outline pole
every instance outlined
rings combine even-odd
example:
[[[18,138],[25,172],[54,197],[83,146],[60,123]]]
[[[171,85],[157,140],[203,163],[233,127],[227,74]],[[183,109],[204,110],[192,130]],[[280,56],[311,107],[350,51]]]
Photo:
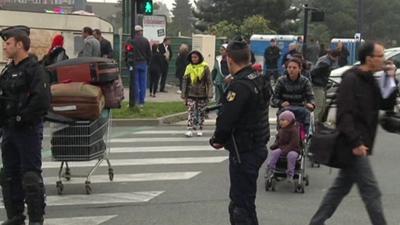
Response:
[[[132,65],[127,65],[128,67],[129,72],[130,76],[129,83],[129,107],[131,108],[135,106],[136,102],[136,87],[137,89],[135,74],[135,69],[134,60],[130,60],[132,61]],[[131,6],[130,14],[131,20],[130,35],[132,40],[134,39],[135,35],[135,30],[134,28],[136,24],[135,18],[136,20],[136,0],[128,0],[131,1],[130,7]]]
[[[361,44],[361,40],[363,39],[363,18],[364,20],[363,11],[363,0],[358,0],[357,15],[357,33],[361,34],[360,35],[359,39],[356,43],[356,52],[358,52],[358,50]],[[358,55],[359,54],[356,54],[356,59]]]
[[[304,33],[302,49],[303,57],[306,58],[307,41],[308,29],[308,13],[309,11],[308,4],[305,4],[304,7],[304,27],[303,29]]]

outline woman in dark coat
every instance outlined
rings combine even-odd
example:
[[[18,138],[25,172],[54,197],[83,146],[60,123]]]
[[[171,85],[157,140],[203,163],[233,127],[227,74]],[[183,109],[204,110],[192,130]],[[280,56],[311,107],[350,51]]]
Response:
[[[150,76],[150,96],[152,97],[156,97],[156,92],[158,88],[158,85],[162,71],[162,55],[159,53],[158,48],[158,44],[153,44],[152,47],[152,56],[150,62],[150,68],[149,72]]]
[[[53,39],[51,46],[48,52],[43,58],[41,61],[41,64],[45,66],[46,66],[65,60],[69,58],[66,53],[66,51],[63,46],[64,44],[64,39],[62,35],[56,35]]]
[[[189,52],[189,46],[186,44],[181,44],[179,50],[178,56],[177,56],[175,64],[176,64],[176,78],[178,78],[179,82],[179,87],[178,94],[181,94],[182,88],[182,81],[186,67],[189,63],[189,61],[187,60]]]

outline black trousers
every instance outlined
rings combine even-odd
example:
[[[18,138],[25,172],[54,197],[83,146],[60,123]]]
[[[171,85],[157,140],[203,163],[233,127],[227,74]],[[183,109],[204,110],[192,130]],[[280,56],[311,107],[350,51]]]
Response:
[[[158,84],[160,79],[161,72],[159,71],[151,71],[150,69],[150,85],[149,90],[150,88],[150,94],[154,94],[156,93],[158,88]]]
[[[243,224],[254,225],[258,224],[255,203],[257,188],[257,181],[260,168],[266,159],[268,154],[266,148],[261,148],[250,152],[240,153],[240,157],[241,163],[239,163],[235,152],[231,151],[229,158],[229,169],[231,186],[230,187],[230,195],[231,203],[229,209],[230,216],[232,224]],[[238,211],[241,215],[235,215]],[[244,221],[249,221],[247,222],[241,223]]]
[[[168,68],[169,66],[167,61],[165,61],[163,66],[162,69],[161,77],[160,88],[160,92],[165,91],[165,87],[168,73]]]

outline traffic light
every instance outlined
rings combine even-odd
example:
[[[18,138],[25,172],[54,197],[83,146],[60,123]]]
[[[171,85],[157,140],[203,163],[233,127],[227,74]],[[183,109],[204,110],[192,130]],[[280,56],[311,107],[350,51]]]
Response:
[[[153,0],[137,0],[137,13],[139,14],[152,15],[153,13]]]

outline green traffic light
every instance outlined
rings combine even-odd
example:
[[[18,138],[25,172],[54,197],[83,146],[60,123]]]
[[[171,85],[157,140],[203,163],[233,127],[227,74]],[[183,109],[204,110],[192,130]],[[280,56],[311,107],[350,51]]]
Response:
[[[145,14],[152,14],[153,12],[153,5],[151,1],[146,1],[145,6]]]

